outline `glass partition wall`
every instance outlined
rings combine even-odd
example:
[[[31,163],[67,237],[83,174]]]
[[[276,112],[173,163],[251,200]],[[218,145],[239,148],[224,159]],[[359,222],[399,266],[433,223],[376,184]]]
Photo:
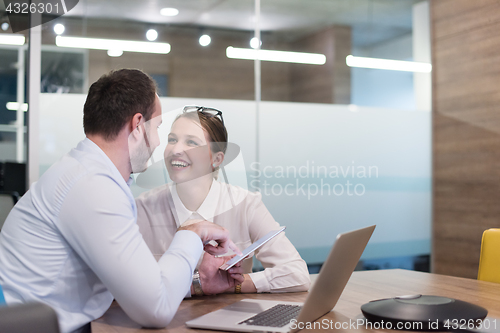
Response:
[[[83,138],[82,111],[89,85],[111,69],[139,68],[152,76],[157,83],[165,119],[169,119],[185,105],[204,105],[222,110],[230,141],[239,147],[239,155],[227,167],[228,182],[262,193],[264,202],[276,220],[287,227],[287,235],[313,270],[321,265],[337,233],[377,223],[377,229],[363,257],[363,268],[399,267],[428,270],[430,247],[431,201],[431,145],[430,72],[371,68],[374,60],[397,60],[396,66],[430,63],[427,2],[417,0],[243,0],[145,1],[137,2],[82,0],[69,13],[41,26],[39,131],[35,148],[30,146],[30,154],[36,154],[40,175]],[[17,112],[1,109],[17,95],[12,85],[20,75],[13,66],[19,56],[18,50],[0,45],[1,67],[0,144],[19,141]],[[149,189],[137,181],[131,188],[136,195]],[[164,171],[151,186],[170,181]],[[161,145],[153,155],[154,163],[162,158]],[[169,132],[168,120],[162,128],[163,136]],[[18,158],[13,152],[6,159],[2,149],[2,160]]]
[[[26,49],[24,46],[0,46],[0,77],[0,143],[2,151],[2,162],[8,161],[21,163],[26,161],[25,150],[25,129],[26,115],[24,102],[25,100],[24,88],[25,80],[25,66],[24,62]]]

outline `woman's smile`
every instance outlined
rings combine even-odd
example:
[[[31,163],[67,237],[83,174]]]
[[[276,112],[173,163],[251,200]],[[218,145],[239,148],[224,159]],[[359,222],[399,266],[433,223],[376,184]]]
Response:
[[[190,164],[187,162],[180,159],[173,159],[170,163],[174,169],[183,169],[189,166]]]

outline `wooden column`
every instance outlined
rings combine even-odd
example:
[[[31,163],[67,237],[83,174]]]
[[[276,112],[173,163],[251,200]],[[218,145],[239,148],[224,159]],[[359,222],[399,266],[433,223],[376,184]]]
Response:
[[[291,45],[294,51],[317,53],[325,54],[327,59],[325,65],[315,65],[295,64],[291,65],[291,101],[298,102],[350,104],[351,100],[351,72],[345,61],[346,57],[351,53],[351,28],[344,26],[333,26],[302,38]]]
[[[500,226],[500,17],[500,0],[431,0],[433,72],[433,132],[434,212],[433,235],[433,272],[472,278],[477,277],[482,232],[486,229]]]

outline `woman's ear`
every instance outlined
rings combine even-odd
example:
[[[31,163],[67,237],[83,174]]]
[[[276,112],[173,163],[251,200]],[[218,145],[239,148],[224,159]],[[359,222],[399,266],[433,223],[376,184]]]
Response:
[[[225,156],[223,152],[220,151],[212,155],[213,158],[213,162],[212,165],[214,168],[218,167],[223,163],[224,159]]]

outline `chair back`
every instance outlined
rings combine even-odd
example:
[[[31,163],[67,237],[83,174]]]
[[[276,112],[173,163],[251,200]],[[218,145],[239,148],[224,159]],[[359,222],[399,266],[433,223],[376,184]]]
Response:
[[[16,192],[4,191],[0,191],[0,230],[1,230],[6,219],[10,211],[14,206],[19,198],[19,194]]]
[[[3,292],[1,285],[0,286],[0,307],[6,305],[6,304]]]
[[[20,196],[24,195],[27,189],[26,176],[26,163],[4,162],[0,162],[0,191],[18,192]]]
[[[0,307],[0,332],[5,333],[21,333],[32,332],[55,333],[60,333],[58,321],[56,313],[51,307],[42,303],[28,303],[9,306]]]
[[[484,232],[482,238],[480,260],[479,268],[478,273],[478,280],[488,281],[493,282],[500,283],[500,229],[490,229],[485,231]]]

